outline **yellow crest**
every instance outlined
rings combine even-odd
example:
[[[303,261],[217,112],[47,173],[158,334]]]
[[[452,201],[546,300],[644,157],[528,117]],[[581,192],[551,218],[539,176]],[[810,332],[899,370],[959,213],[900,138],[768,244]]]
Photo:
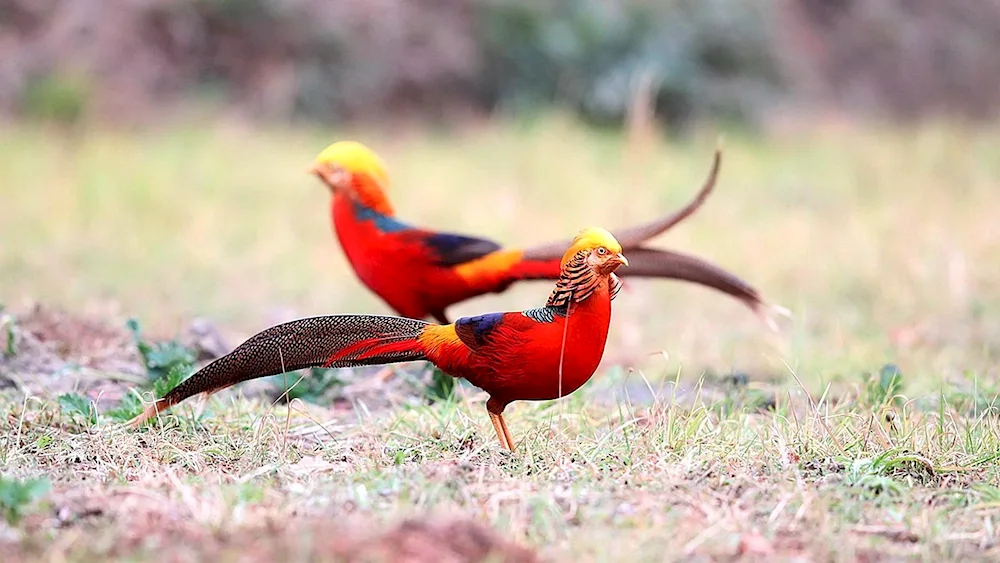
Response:
[[[602,247],[606,248],[611,254],[618,254],[622,252],[622,248],[620,244],[610,232],[605,229],[598,227],[590,227],[582,230],[575,236],[569,248],[564,255],[561,262],[563,267],[579,252],[585,250],[590,250]]]
[[[375,153],[359,142],[351,141],[339,141],[332,144],[322,151],[316,158],[316,164],[339,166],[352,174],[362,174],[367,175],[375,180],[383,187],[387,187],[389,183],[388,175],[383,162]]]

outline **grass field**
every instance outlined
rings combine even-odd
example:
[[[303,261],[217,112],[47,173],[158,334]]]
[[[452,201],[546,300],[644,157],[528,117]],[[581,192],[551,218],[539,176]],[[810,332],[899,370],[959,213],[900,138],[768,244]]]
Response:
[[[135,316],[151,338],[181,336],[194,317],[208,318],[234,344],[265,326],[294,317],[335,312],[390,312],[354,280],[329,230],[326,192],[305,168],[326,143],[349,136],[371,144],[389,163],[399,215],[417,224],[485,235],[515,246],[568,237],[584,225],[625,226],[686,202],[706,175],[718,131],[704,130],[686,140],[632,145],[622,136],[590,131],[557,116],[528,124],[489,124],[459,132],[262,130],[239,124],[181,125],[139,133],[95,131],[69,133],[10,123],[0,133],[0,300],[9,314],[0,325],[0,468],[0,506],[11,523],[0,529],[2,560],[144,560],[371,560],[406,549],[432,561],[464,561],[495,546],[511,560],[524,559],[502,543],[508,540],[555,561],[769,559],[818,561],[995,560],[1000,556],[1000,370],[1000,135],[939,123],[899,131],[834,122],[776,128],[763,138],[728,133],[719,185],[703,209],[657,244],[701,255],[734,271],[795,316],[775,335],[738,304],[709,291],[673,282],[634,282],[618,297],[604,366],[588,387],[559,402],[511,405],[507,417],[520,447],[514,456],[500,452],[478,391],[463,386],[452,400],[431,402],[420,396],[416,365],[389,382],[348,374],[330,402],[273,404],[257,385],[180,407],[160,427],[125,432],[105,413],[145,377],[124,323]],[[536,282],[464,303],[452,315],[540,306],[551,288]],[[13,499],[16,482],[46,477],[52,488],[32,503]],[[58,397],[69,391],[94,402],[75,406]],[[24,518],[11,518],[10,505],[23,506]]]

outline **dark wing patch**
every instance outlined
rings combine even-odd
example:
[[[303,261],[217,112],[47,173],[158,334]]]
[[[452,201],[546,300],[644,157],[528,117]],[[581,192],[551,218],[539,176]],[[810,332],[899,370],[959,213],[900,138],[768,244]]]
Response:
[[[500,245],[490,240],[449,233],[429,233],[422,239],[426,246],[434,252],[438,264],[442,266],[453,266],[477,259],[500,249]]]
[[[498,326],[502,323],[504,313],[490,313],[488,314],[460,318],[455,323],[455,329],[458,336],[463,343],[471,349],[475,349],[485,344],[490,333]]]

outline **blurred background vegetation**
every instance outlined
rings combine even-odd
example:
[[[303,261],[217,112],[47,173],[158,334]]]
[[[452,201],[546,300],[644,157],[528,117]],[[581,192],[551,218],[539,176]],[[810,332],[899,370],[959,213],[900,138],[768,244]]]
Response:
[[[0,112],[72,123],[85,119],[131,123],[155,119],[192,100],[256,119],[334,124],[361,119],[412,117],[446,123],[478,116],[530,112],[558,105],[595,124],[621,124],[637,91],[644,92],[658,118],[676,130],[703,116],[750,126],[761,123],[776,107],[837,110],[890,120],[944,114],[976,119],[996,117],[1000,111],[1000,7],[992,0],[341,0],[0,0]]]

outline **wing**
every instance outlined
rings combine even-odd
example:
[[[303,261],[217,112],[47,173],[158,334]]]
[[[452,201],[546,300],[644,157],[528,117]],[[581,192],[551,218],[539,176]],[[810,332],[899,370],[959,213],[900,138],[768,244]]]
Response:
[[[437,263],[442,266],[453,266],[472,261],[501,249],[500,245],[490,240],[451,233],[436,233],[428,231],[416,231],[410,235],[420,240],[424,247],[429,250]]]
[[[528,331],[539,325],[554,322],[555,317],[565,315],[565,309],[557,307],[545,307],[538,309],[533,309],[522,312],[493,313],[461,318],[454,323],[456,333],[461,341],[471,350],[476,351],[490,344],[493,336],[500,330],[518,332]]]
[[[372,221],[381,233],[424,248],[440,266],[453,266],[474,260],[500,249],[500,245],[490,240],[451,233],[442,233],[419,228],[400,221],[393,216],[383,214],[354,203],[353,208],[355,218],[360,221]]]
[[[476,350],[487,343],[489,337],[504,321],[505,313],[490,313],[469,317],[462,317],[455,322],[455,331],[462,342],[472,350]]]

